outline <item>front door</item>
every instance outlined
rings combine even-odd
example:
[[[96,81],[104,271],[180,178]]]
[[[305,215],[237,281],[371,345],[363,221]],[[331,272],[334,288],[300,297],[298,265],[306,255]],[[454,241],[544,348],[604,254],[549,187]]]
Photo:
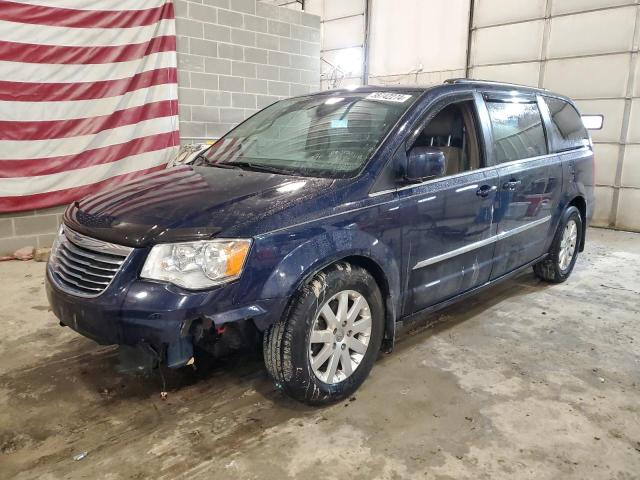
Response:
[[[398,189],[398,215],[406,221],[403,238],[406,290],[404,313],[409,314],[426,308],[486,282],[490,276],[494,246],[491,239],[496,231],[492,221],[495,198],[498,185],[498,174],[495,168],[486,168],[480,133],[475,102],[470,94],[469,99],[446,104],[420,126],[421,130],[410,147],[425,146],[441,150],[445,155],[446,172],[443,176],[415,185],[404,186]]]
[[[494,220],[497,225],[494,265],[491,278],[497,278],[541,256],[545,251],[550,229],[553,225],[552,218],[560,200],[562,185],[562,165],[555,155],[550,154],[538,102],[535,96],[521,98],[488,96],[485,101],[491,123],[493,142],[493,160],[497,167],[499,175],[499,187],[494,213]]]

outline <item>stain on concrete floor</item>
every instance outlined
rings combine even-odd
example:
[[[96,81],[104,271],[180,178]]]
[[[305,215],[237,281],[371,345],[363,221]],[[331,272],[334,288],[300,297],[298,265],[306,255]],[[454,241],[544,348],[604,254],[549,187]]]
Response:
[[[388,479],[639,479],[640,474],[640,234],[591,229],[587,247],[569,281],[556,287],[541,283],[529,272],[423,320],[438,323],[428,328],[417,325],[402,337],[393,355],[380,357],[371,375],[353,399],[323,409],[305,407],[283,396],[273,387],[258,359],[232,359],[208,372],[178,371],[170,374],[168,400],[160,400],[160,379],[123,376],[116,373],[116,350],[100,346],[59,325],[47,307],[43,289],[43,263],[0,262],[0,478],[33,479],[89,478],[128,479],[220,478],[259,479],[313,478]],[[86,458],[74,462],[73,455],[87,451]]]

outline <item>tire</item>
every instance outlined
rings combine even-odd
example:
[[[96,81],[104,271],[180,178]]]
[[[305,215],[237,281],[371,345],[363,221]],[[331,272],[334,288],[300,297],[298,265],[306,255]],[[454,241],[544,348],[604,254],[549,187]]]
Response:
[[[264,358],[267,369],[275,384],[291,397],[311,405],[319,405],[335,402],[352,395],[367,377],[380,351],[384,326],[384,311],[382,295],[375,281],[365,269],[343,262],[327,267],[296,293],[282,318],[265,332],[263,343]],[[348,311],[354,314],[354,319],[338,321]],[[337,313],[332,318],[327,309]],[[348,306],[347,310],[339,309],[342,304]],[[370,330],[366,330],[369,316]],[[330,356],[323,362],[325,355]]]
[[[582,225],[583,221],[579,211],[576,207],[570,206],[564,212],[553,240],[550,247],[547,258],[533,266],[534,273],[542,280],[552,283],[561,283],[567,280],[573,269],[578,255],[583,233]],[[575,235],[568,233],[574,231]]]

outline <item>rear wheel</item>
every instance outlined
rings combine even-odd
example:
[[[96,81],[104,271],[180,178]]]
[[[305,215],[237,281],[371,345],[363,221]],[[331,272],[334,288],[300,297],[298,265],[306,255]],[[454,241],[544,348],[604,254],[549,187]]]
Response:
[[[570,275],[576,262],[579,248],[582,238],[582,219],[579,211],[576,207],[570,206],[564,213],[548,253],[548,257],[544,260],[534,265],[533,269],[536,275],[542,280],[553,283],[560,283],[565,281]]]
[[[375,281],[366,270],[346,263],[339,263],[319,273],[297,293],[283,318],[269,329],[264,335],[264,353],[267,369],[277,385],[292,397],[309,404],[321,404],[339,400],[352,394],[367,377],[379,352],[383,335],[384,313],[382,297]]]

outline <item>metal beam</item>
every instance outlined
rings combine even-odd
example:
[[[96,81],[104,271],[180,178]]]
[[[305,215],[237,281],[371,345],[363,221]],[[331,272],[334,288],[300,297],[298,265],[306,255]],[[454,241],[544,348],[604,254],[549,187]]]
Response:
[[[365,24],[364,26],[363,53],[363,57],[362,84],[367,86],[369,79],[369,66],[370,34],[371,12],[372,11],[371,4],[371,0],[366,0],[365,5],[364,20]]]
[[[467,47],[466,54],[465,77],[467,78],[469,77],[471,62],[471,54],[473,31],[473,20],[475,4],[475,0],[470,0],[469,14],[468,23],[468,30]]]

